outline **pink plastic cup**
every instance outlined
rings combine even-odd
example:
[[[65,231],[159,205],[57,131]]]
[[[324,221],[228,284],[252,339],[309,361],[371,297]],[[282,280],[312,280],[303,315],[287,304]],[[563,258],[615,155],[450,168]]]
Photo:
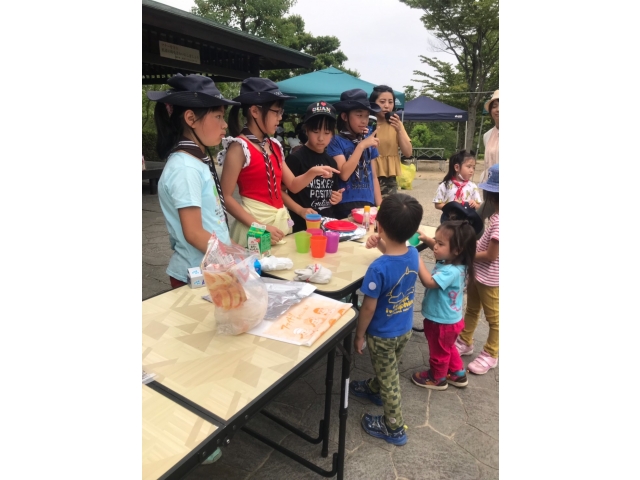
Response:
[[[322,236],[324,235],[324,231],[321,229],[317,228],[312,228],[310,229],[306,229],[307,233],[309,233],[313,236],[314,235]]]
[[[326,253],[336,253],[338,249],[340,234],[337,232],[327,231],[325,234],[327,238]]]

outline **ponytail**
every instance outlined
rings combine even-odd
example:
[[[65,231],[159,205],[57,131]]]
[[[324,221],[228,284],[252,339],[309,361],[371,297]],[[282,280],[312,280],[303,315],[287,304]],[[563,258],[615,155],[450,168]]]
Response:
[[[242,129],[239,118],[239,114],[240,106],[235,105],[229,110],[228,122],[228,126],[230,134],[233,138],[239,136]]]

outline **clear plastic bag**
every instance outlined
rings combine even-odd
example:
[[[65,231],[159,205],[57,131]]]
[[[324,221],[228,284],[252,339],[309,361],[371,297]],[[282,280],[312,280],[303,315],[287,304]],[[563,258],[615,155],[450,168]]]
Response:
[[[268,293],[268,307],[265,315],[264,320],[269,321],[274,321],[284,314],[288,309],[313,293],[316,287],[307,283],[268,278],[264,278],[263,281],[266,286]]]
[[[255,270],[254,266],[257,256],[252,254],[247,250],[236,245],[225,245],[213,232],[201,265],[201,269],[215,309],[216,327],[217,334],[224,335],[235,335],[249,331],[262,321],[267,310],[268,296],[267,288]]]

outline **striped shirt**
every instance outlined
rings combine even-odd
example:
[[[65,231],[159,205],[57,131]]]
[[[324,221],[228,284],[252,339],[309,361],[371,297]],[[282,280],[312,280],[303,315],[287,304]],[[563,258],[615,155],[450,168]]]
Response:
[[[475,272],[475,278],[481,283],[487,286],[499,286],[499,257],[490,262],[474,262]],[[487,251],[491,240],[492,239],[499,241],[499,214],[496,213],[490,217],[490,223],[489,227],[485,229],[484,233],[477,245],[476,253]]]

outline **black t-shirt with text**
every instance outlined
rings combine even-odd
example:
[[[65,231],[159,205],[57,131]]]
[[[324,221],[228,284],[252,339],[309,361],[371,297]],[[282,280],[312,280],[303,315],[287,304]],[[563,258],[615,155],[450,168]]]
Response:
[[[302,190],[296,194],[288,192],[289,196],[298,204],[304,208],[312,208],[324,217],[332,217],[332,206],[330,203],[331,194],[333,190],[338,190],[338,174],[334,174],[333,178],[323,178],[320,176],[315,177],[313,181]],[[310,149],[306,145],[287,156],[285,161],[290,170],[295,176],[299,176],[305,173],[311,168],[315,166],[322,165],[330,166],[337,169],[337,163],[332,157],[325,153],[317,153]],[[306,230],[306,220],[290,210],[289,210],[291,218],[294,222],[293,232]]]

